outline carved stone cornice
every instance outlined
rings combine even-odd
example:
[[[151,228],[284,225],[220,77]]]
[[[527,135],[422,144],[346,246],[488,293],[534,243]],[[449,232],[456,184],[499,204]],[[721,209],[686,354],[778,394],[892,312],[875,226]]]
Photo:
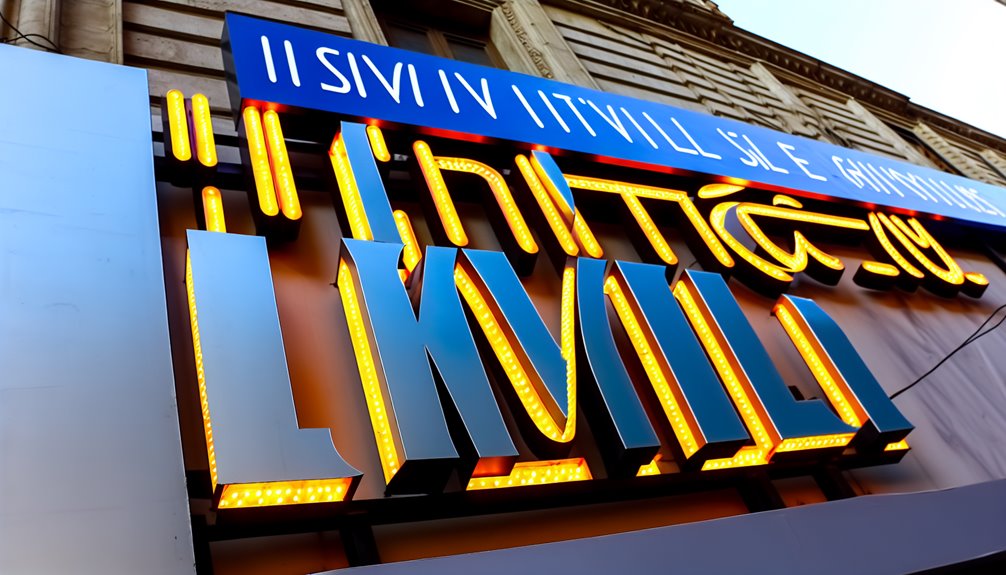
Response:
[[[505,18],[522,46],[525,50],[541,76],[550,79],[555,78],[554,74],[545,60],[543,53],[535,47],[534,43],[530,39],[527,32],[519,21],[511,3],[507,2],[501,5],[501,10]]]
[[[1006,139],[995,135],[920,105],[910,102],[908,106],[906,115],[914,119],[922,120],[928,124],[971,140],[1002,152],[1006,154]]]
[[[506,0],[452,0],[458,3],[465,4],[470,6],[487,12],[491,12],[496,8],[505,3]]]
[[[704,16],[712,16],[728,22],[733,22],[727,15],[718,10],[714,2],[704,2],[702,6],[686,0],[602,0],[602,2],[616,9],[628,12],[649,20],[664,23],[680,20],[685,14],[698,14]]]
[[[714,3],[708,2],[703,6],[684,0],[541,0],[547,3],[625,24],[647,27],[654,25],[667,27],[771,65],[789,79],[811,81],[853,97],[860,102],[888,111],[911,120],[919,119],[994,149],[1006,151],[1006,139],[994,135],[914,103],[906,96],[836,67],[812,58],[752,33],[735,27],[731,19],[716,8]]]

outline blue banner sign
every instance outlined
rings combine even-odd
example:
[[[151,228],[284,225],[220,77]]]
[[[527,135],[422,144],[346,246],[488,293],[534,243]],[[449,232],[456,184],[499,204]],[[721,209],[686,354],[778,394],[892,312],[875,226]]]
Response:
[[[706,174],[726,182],[820,198],[835,198],[912,214],[920,214],[1006,228],[1006,189],[888,158],[869,154],[705,114],[539,78],[391,48],[245,16],[227,14],[225,40],[234,106],[253,101],[291,108],[329,112],[356,119],[377,120],[461,138],[507,140],[525,148],[544,149],[552,153],[580,152],[600,161],[682,174]]]

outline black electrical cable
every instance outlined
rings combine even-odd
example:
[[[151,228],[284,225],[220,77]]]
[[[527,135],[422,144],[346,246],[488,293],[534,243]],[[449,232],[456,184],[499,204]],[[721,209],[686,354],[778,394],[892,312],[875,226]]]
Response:
[[[0,43],[12,44],[18,40],[23,39],[29,40],[30,38],[35,37],[49,41],[48,38],[40,34],[34,33],[30,33],[28,34],[21,34],[17,36],[10,38],[0,38]],[[52,51],[53,49],[48,47],[44,47],[44,49]]]
[[[926,372],[914,381],[901,389],[890,395],[890,399],[894,399],[919,383],[935,371],[958,352],[967,346],[996,329],[1006,321],[1006,314],[993,325],[985,331],[981,332],[998,313],[1006,308],[1006,303],[995,309],[976,330],[957,347]]]
[[[13,38],[4,38],[2,43],[12,43],[22,39],[35,46],[44,50],[59,52],[59,46],[47,37],[43,35],[33,33],[25,35],[9,21],[0,10],[0,20],[9,27],[17,36]],[[39,43],[32,40],[31,37],[37,37],[47,42],[51,47]]]

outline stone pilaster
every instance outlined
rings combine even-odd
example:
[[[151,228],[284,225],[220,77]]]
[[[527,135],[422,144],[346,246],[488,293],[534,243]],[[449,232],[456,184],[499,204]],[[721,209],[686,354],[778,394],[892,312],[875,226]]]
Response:
[[[14,44],[23,47],[40,50],[47,49],[56,50],[60,41],[60,19],[61,0],[20,0],[17,12],[16,26],[21,33],[27,37],[16,40]],[[12,30],[7,33],[11,37],[17,36]]]

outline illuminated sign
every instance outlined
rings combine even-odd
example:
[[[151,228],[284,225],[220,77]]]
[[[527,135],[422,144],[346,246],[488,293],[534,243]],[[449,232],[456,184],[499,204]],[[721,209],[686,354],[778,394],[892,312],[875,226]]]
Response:
[[[904,213],[924,213],[1000,227],[1006,225],[1006,195],[1001,188],[922,167],[705,114],[533,77],[356,41],[324,33],[228,13],[225,42],[230,70],[240,87],[231,98],[388,122],[469,138],[492,138],[593,155],[600,161],[719,176],[725,181],[780,191],[796,191],[809,197],[826,197],[888,207]]]
[[[942,296],[981,297],[989,281],[963,268],[914,214],[920,212],[986,225],[1002,225],[996,189],[983,184],[732,122],[511,73],[437,59],[229,14],[225,41],[232,55],[233,89],[249,201],[259,233],[275,241],[294,241],[303,215],[297,187],[298,166],[288,148],[287,136],[312,142],[333,198],[343,234],[335,283],[381,468],[358,471],[343,459],[325,430],[298,428],[264,238],[227,234],[205,97],[170,92],[164,97],[165,147],[176,180],[194,187],[200,230],[189,230],[186,276],[194,350],[211,476],[218,510],[333,503],[352,499],[363,472],[383,475],[387,494],[461,493],[549,484],[685,474],[731,474],[742,468],[852,461],[865,465],[896,461],[904,455],[912,426],[893,404],[835,320],[813,301],[785,294],[801,273],[825,285],[837,285],[846,264],[822,246],[847,244],[867,255],[852,280],[868,289],[925,289]],[[771,312],[821,391],[822,398],[801,399],[791,391],[727,285],[728,276],[771,298]],[[606,260],[609,241],[596,228],[615,219],[641,261]],[[557,331],[536,306],[523,278],[552,279]],[[480,243],[460,205],[481,201],[496,243]],[[705,271],[679,270],[681,242]]]

